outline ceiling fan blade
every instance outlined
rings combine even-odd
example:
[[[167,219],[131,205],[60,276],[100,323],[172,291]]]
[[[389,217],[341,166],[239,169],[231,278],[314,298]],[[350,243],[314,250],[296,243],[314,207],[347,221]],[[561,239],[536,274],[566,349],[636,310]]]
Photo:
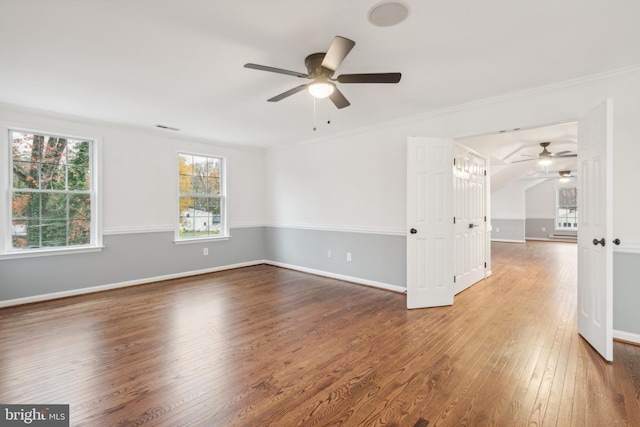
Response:
[[[573,153],[574,154],[566,154],[558,155],[558,154],[551,156],[554,158],[564,158],[577,157],[577,154]]]
[[[345,74],[338,76],[337,81],[341,83],[398,83],[401,78],[401,73],[369,73],[365,74]]]
[[[330,96],[329,94],[329,97],[334,104],[338,109],[341,109],[349,106],[351,104],[350,103],[342,93],[336,87]]]
[[[558,153],[553,153],[552,156],[558,156],[571,153],[571,151],[565,150],[566,151],[556,152]]]
[[[343,61],[348,54],[355,45],[355,42],[349,39],[340,36],[336,36],[326,53],[321,65],[324,68],[335,71]]]
[[[289,75],[301,78],[309,78],[308,74],[283,69],[272,67],[256,64],[248,63],[243,66],[246,68],[259,70],[288,75]]]
[[[271,98],[266,101],[271,102],[277,102],[283,99],[301,91],[307,88],[308,84],[303,84],[280,94]]]
[[[536,158],[534,158],[522,160],[515,161],[511,162],[511,164],[515,163],[531,161],[536,160],[538,160],[537,156]]]

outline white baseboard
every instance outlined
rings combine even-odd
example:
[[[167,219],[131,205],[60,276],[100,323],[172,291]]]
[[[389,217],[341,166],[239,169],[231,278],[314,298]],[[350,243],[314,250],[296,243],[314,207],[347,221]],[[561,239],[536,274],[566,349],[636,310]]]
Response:
[[[271,265],[316,275],[336,279],[354,283],[368,286],[387,290],[399,293],[406,293],[406,288],[404,287],[384,283],[351,276],[342,275],[324,271],[283,263],[268,260],[264,263]]]
[[[493,242],[497,242],[516,243],[526,243],[526,241],[524,240],[516,240],[502,239],[498,239],[492,238],[491,241]]]
[[[267,264],[316,275],[345,281],[400,293],[406,293],[406,288],[399,286],[364,279],[355,277],[336,274],[319,270],[311,269],[294,265],[265,260],[254,261],[223,266],[200,270],[184,272],[129,281],[84,288],[67,291],[57,292],[8,300],[0,301],[0,308],[33,303],[62,298],[98,292],[132,286],[167,280],[192,276],[238,268],[262,264]]]
[[[27,304],[49,300],[62,298],[103,291],[131,286],[197,275],[261,264],[266,262],[262,260],[254,261],[223,266],[200,270],[184,272],[129,281],[72,290],[45,294],[8,300],[0,301],[0,308],[18,305]]]
[[[616,339],[627,342],[640,345],[640,334],[631,333],[622,331],[614,330],[613,331],[613,335],[614,339]]]

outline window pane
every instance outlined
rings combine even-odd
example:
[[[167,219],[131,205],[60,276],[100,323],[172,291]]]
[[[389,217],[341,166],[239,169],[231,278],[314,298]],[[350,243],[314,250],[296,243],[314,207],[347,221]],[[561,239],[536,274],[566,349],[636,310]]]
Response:
[[[23,249],[27,248],[27,240],[25,236],[19,235],[15,235],[13,236],[12,237],[12,247],[16,249]]]
[[[69,245],[86,245],[90,244],[90,219],[72,219],[69,225]]]
[[[90,144],[86,141],[69,141],[67,146],[68,166],[68,190],[75,190],[86,191],[90,189],[90,161],[89,157],[90,151]]]
[[[55,220],[43,219],[42,224],[42,247],[50,247],[67,246],[67,222],[64,220]]]
[[[42,202],[42,210],[41,217],[46,220],[65,220],[67,216],[67,194],[60,194],[56,193],[52,194],[43,193],[41,198]]]
[[[20,161],[15,161],[13,164],[13,188],[38,188],[39,163],[24,162]]]
[[[192,183],[192,176],[190,175],[185,175],[181,174],[179,177],[179,188],[180,194],[188,194],[193,192]]]
[[[20,219],[27,218],[29,215],[34,216],[39,216],[39,195],[32,193],[13,193],[12,200],[12,219]],[[34,213],[34,205],[37,209]]]
[[[215,176],[210,176],[207,183],[208,185],[208,194],[219,195],[220,193],[220,186],[219,177]]]
[[[192,177],[193,181],[193,189],[192,187],[193,194],[202,194],[200,195],[208,194],[208,185],[207,180],[208,182],[206,175],[195,175]]]
[[[77,219],[89,219],[91,216],[91,198],[89,194],[72,194],[68,196],[69,200],[69,217]]]
[[[34,135],[20,132],[11,132],[12,154],[14,161],[37,162],[41,160],[40,154],[45,138],[41,137],[34,141]],[[34,144],[38,145],[34,151]]]
[[[31,220],[25,220],[24,222],[26,226],[26,243],[25,248],[37,248],[41,246],[40,243],[41,241],[40,236],[41,224],[39,219],[33,219]]]
[[[62,165],[54,163],[43,163],[41,166],[41,189],[51,190],[49,189],[58,190],[66,190],[66,167],[63,163]]]

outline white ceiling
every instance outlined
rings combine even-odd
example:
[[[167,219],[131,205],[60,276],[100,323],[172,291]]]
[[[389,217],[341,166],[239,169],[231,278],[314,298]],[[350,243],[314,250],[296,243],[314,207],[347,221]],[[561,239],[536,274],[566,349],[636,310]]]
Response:
[[[246,0],[242,1],[193,0],[0,0],[0,102],[147,128],[160,124],[180,129],[179,134],[218,142],[264,147],[302,141],[371,126],[464,103],[611,70],[640,63],[640,2],[636,0],[540,0],[524,2],[509,0],[404,0],[411,10],[408,19],[395,27],[375,27],[367,21],[367,12],[379,0],[363,1]],[[322,101],[318,107],[318,130],[313,132],[313,101],[305,91],[274,104],[265,100],[304,82],[294,77],[242,68],[248,62],[305,72],[304,59],[309,53],[324,52],[337,34],[354,40],[357,44],[335,74],[370,72],[403,72],[398,85],[340,85],[341,90],[353,105],[340,111]],[[332,124],[325,124],[328,110]]]

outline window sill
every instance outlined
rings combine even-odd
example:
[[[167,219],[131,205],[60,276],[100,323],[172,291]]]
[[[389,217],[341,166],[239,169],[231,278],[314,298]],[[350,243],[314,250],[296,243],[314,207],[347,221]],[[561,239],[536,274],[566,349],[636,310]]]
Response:
[[[34,250],[26,250],[23,252],[8,252],[0,255],[0,260],[41,257],[46,256],[69,255],[82,253],[101,252],[105,247],[101,245],[99,246],[71,248],[58,248]]]
[[[222,241],[226,241],[230,239],[231,235],[225,235],[223,236],[209,237],[189,238],[179,239],[174,239],[174,244],[178,245],[209,242]]]

